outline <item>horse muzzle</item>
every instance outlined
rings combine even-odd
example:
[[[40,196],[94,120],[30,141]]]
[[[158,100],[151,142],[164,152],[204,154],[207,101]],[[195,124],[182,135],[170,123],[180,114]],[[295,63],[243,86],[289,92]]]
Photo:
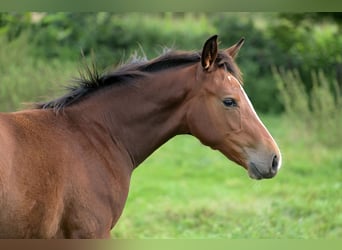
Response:
[[[266,179],[273,178],[277,173],[281,165],[281,157],[276,155],[273,155],[270,161],[265,163],[260,163],[251,161],[248,165],[248,173],[250,177],[250,178],[258,180],[262,179]]]

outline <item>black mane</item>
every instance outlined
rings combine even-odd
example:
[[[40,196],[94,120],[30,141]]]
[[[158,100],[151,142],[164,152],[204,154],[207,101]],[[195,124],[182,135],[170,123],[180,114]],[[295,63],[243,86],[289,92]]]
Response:
[[[67,88],[69,92],[63,96],[54,100],[48,102],[38,103],[35,106],[36,109],[51,109],[59,110],[71,105],[79,101],[84,97],[98,90],[108,86],[120,85],[128,83],[135,79],[147,76],[149,73],[153,73],[167,69],[177,67],[193,64],[199,62],[201,57],[199,52],[193,52],[170,51],[153,60],[149,61],[145,59],[141,59],[134,58],[128,63],[111,72],[100,74],[98,70],[94,64],[90,67],[86,65],[83,72],[80,72],[80,77],[72,82],[75,83]],[[224,53],[220,52],[217,57],[216,62],[225,66],[227,70],[231,73],[239,80],[241,80],[241,75],[239,70],[233,60]]]

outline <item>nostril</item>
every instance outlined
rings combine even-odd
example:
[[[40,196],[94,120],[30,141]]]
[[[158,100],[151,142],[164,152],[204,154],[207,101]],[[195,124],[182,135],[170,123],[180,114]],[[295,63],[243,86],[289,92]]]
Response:
[[[275,172],[273,173],[277,172],[278,168],[278,163],[279,163],[277,155],[274,155],[273,159],[272,160],[272,172]]]

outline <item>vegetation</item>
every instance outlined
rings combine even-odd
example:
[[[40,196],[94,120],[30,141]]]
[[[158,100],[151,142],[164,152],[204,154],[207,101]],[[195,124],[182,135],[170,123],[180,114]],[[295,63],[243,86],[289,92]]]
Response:
[[[283,111],[283,105],[277,97],[278,90],[273,78],[271,70],[272,66],[282,67],[286,70],[297,70],[307,88],[310,89],[311,71],[323,71],[328,79],[337,79],[339,85],[342,86],[342,58],[341,54],[342,40],[341,24],[342,20],[341,13],[299,13],[293,14],[271,13],[213,13],[209,14],[193,13],[166,13],[144,14],[139,13],[117,14],[103,12],[97,13],[72,13],[58,12],[56,13],[28,13],[20,14],[4,13],[0,14],[0,33],[12,41],[26,33],[28,43],[32,46],[30,55],[39,58],[65,60],[78,60],[81,50],[88,56],[93,50],[99,60],[98,64],[103,67],[125,61],[133,51],[146,55],[150,58],[160,54],[165,47],[190,50],[199,50],[202,46],[204,40],[214,33],[218,34],[222,42],[221,47],[227,47],[238,41],[242,37],[246,37],[246,43],[239,55],[238,62],[244,73],[246,92],[251,94],[253,103],[258,111],[277,113]]]
[[[116,238],[278,238],[286,239],[291,238],[299,239],[340,238],[342,234],[341,200],[342,160],[341,149],[328,149],[319,143],[313,142],[299,131],[292,127],[291,121],[270,116],[261,117],[280,146],[284,162],[279,174],[272,180],[254,181],[249,178],[245,170],[229,161],[219,153],[203,146],[194,137],[180,136],[167,143],[135,170],[132,179],[130,194],[123,214],[117,226],[112,232],[112,236]]]
[[[0,37],[0,76],[0,111],[13,111],[24,108],[26,103],[27,104],[40,101],[59,95],[63,90],[63,86],[67,84],[73,77],[77,76],[77,62],[54,59],[46,60],[48,59],[43,60],[32,57],[29,55],[30,46],[27,45],[27,41],[24,37],[9,43],[2,37]]]
[[[324,74],[324,72],[312,73],[312,87],[309,91],[304,88],[306,87],[297,71],[280,72],[275,70],[275,76],[286,111],[287,118],[292,121],[295,126],[305,130],[308,135],[330,147],[340,147],[342,150],[342,132],[341,128],[342,120],[342,102],[341,89],[336,81],[330,82]]]
[[[341,78],[342,66],[341,49],[342,45],[341,24],[341,15],[332,13],[290,14],[268,13],[217,13],[213,14],[175,13],[148,14],[72,13],[26,13],[22,14],[0,13],[0,111],[15,111],[23,108],[23,103],[50,99],[61,94],[67,82],[78,74],[80,50],[89,56],[94,50],[99,66],[104,67],[125,61],[134,50],[150,58],[162,53],[164,46],[192,50],[200,49],[204,40],[213,33],[219,34],[222,42],[221,47],[229,46],[242,36],[246,36],[246,42],[237,59],[245,78],[245,88],[265,123],[280,146],[283,158],[283,167],[273,180],[255,181],[248,178],[246,171],[226,159],[219,153],[203,146],[194,137],[180,136],[173,139],[148,158],[133,174],[130,192],[124,213],[111,236],[121,238],[338,238],[342,236],[342,190],[342,121]]]

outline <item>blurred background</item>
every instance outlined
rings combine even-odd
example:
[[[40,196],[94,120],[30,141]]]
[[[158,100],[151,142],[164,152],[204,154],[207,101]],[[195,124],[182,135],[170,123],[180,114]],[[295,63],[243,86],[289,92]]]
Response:
[[[227,161],[219,153],[200,146],[197,140],[187,137],[176,137],[151,156],[144,164],[149,167],[139,167],[132,179],[132,187],[124,213],[117,227],[113,232],[113,237],[130,238],[201,238],[342,238],[342,82],[342,13],[150,13],[69,13],[65,12],[49,13],[31,12],[27,13],[0,13],[0,111],[6,112],[24,109],[23,103],[47,100],[62,94],[70,79],[77,77],[82,53],[88,58],[94,58],[100,69],[110,68],[123,63],[133,54],[151,59],[161,54],[165,48],[200,51],[207,37],[218,33],[221,48],[229,47],[243,37],[247,39],[236,60],[243,74],[245,89],[258,113],[278,142],[283,153],[283,168],[275,179],[261,182],[254,182],[248,179],[244,170]]]

